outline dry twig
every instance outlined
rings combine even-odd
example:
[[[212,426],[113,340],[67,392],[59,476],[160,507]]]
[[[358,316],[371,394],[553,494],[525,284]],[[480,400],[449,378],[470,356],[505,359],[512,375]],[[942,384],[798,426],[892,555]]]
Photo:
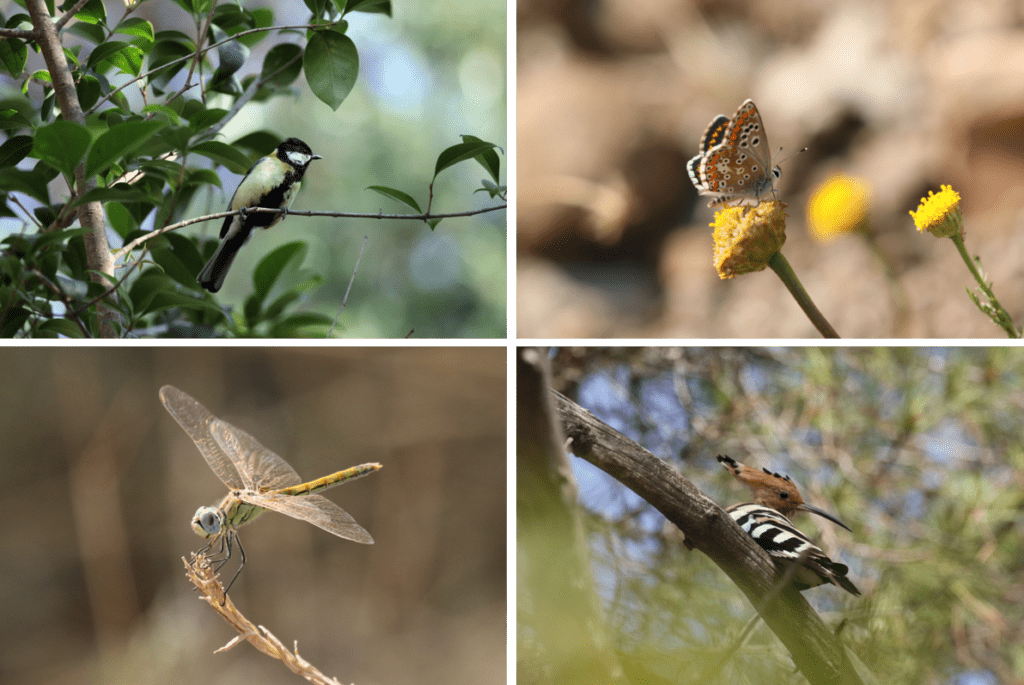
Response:
[[[283,662],[290,670],[319,685],[341,685],[336,679],[328,678],[298,654],[296,640],[294,653],[289,651],[284,645],[263,626],[256,626],[241,614],[226,594],[205,555],[193,553],[192,564],[182,557],[188,578],[202,594],[202,598],[222,616],[222,618],[240,634],[214,653],[226,651],[245,639],[260,651]]]

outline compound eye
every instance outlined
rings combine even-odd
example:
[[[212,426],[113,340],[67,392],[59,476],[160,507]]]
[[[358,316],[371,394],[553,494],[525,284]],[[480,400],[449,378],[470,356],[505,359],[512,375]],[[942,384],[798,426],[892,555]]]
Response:
[[[220,530],[220,520],[216,512],[208,508],[204,508],[197,512],[193,520],[193,527],[197,532],[207,537],[218,534]]]

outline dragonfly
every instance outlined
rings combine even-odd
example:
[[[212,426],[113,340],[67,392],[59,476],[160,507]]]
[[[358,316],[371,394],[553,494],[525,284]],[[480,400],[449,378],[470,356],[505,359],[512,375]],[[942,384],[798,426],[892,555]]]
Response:
[[[314,493],[369,474],[381,468],[380,463],[369,463],[356,466],[304,483],[297,472],[282,458],[261,444],[248,433],[216,417],[194,398],[173,386],[167,385],[160,389],[160,397],[165,407],[194,442],[213,471],[229,489],[229,493],[216,505],[199,507],[192,520],[192,529],[209,542],[201,552],[210,552],[219,541],[220,547],[213,553],[216,573],[230,558],[236,545],[241,557],[241,564],[224,592],[226,596],[245,563],[245,556],[236,529],[256,518],[266,510],[272,510],[308,522],[342,538],[365,544],[373,544],[373,538],[350,515],[327,498]]]

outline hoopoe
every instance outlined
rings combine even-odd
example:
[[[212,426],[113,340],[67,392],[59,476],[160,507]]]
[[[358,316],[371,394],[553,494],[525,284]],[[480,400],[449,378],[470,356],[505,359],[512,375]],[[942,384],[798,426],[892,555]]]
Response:
[[[818,508],[804,502],[797,488],[789,477],[764,469],[760,471],[738,463],[730,457],[720,455],[716,458],[733,476],[750,487],[755,501],[726,507],[726,512],[769,553],[776,565],[782,568],[802,558],[801,566],[794,571],[794,582],[800,591],[826,583],[831,583],[859,597],[860,592],[846,576],[849,570],[847,566],[832,560],[805,535],[795,528],[788,517],[798,511],[808,511],[827,519],[850,531],[842,521]]]

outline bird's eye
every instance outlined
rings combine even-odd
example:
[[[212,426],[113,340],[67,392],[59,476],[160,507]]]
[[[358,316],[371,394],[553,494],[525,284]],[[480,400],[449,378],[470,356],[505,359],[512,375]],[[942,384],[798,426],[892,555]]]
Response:
[[[783,499],[788,499],[788,493],[784,491],[783,491],[781,492],[780,493],[780,498]]]

